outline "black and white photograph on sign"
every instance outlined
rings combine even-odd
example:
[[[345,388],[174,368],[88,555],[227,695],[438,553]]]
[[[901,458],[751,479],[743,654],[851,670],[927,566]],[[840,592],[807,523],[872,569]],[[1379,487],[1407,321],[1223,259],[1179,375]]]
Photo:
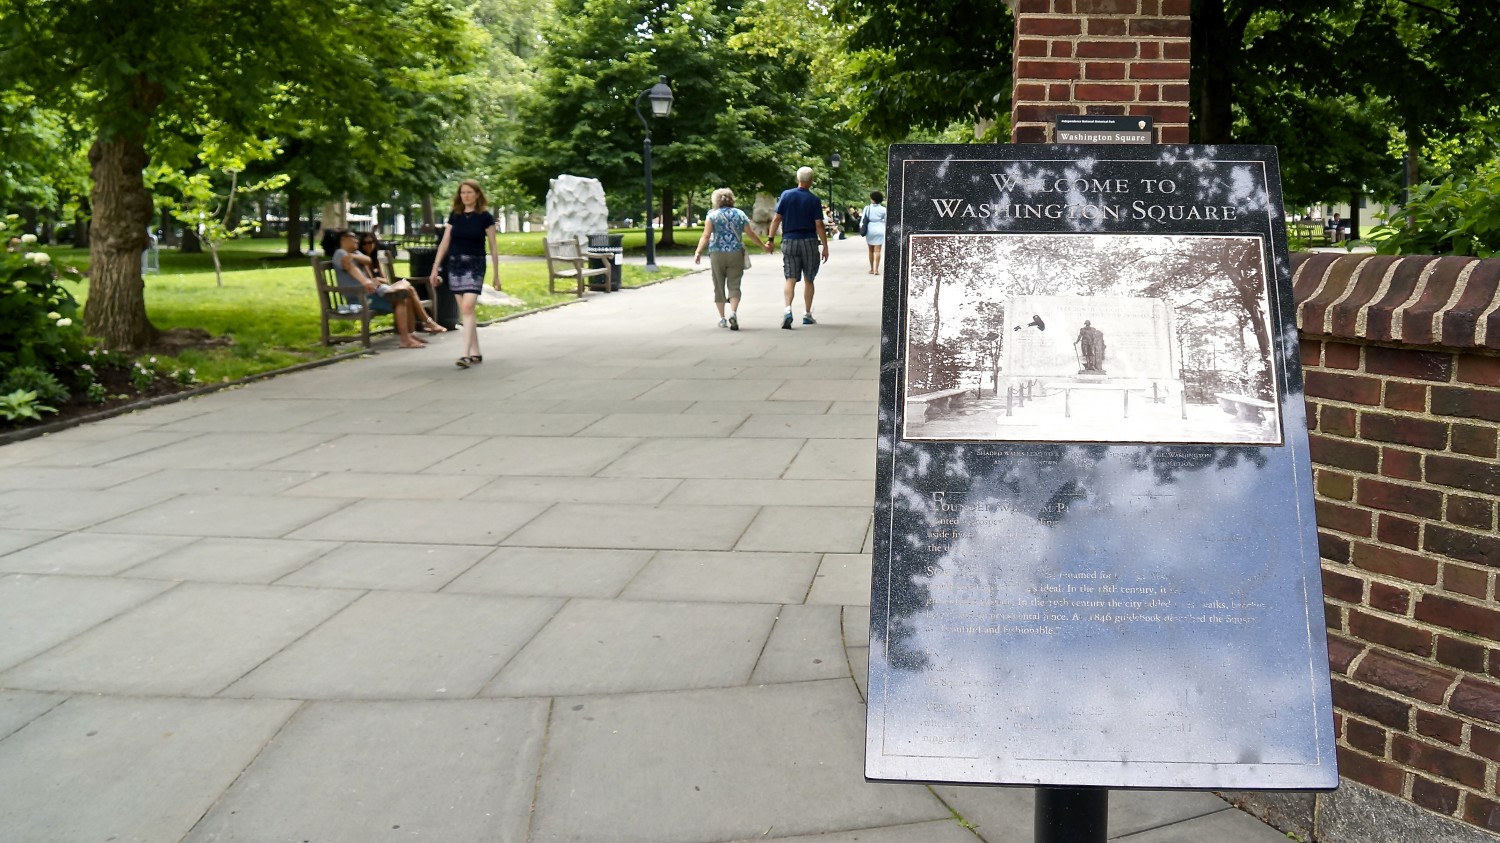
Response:
[[[1282,442],[1262,238],[1246,236],[1070,234],[913,234],[908,247],[904,440],[1106,442],[1277,445]]]

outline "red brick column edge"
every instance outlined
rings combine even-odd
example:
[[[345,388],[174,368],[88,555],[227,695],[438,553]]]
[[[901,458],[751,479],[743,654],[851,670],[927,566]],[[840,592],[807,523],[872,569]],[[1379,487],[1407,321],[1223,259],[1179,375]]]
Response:
[[[1015,0],[1016,30],[1013,69],[1012,141],[1018,143],[1050,143],[1052,119],[1059,114],[1148,115],[1154,118],[1159,143],[1188,143],[1190,54],[1190,0]]]

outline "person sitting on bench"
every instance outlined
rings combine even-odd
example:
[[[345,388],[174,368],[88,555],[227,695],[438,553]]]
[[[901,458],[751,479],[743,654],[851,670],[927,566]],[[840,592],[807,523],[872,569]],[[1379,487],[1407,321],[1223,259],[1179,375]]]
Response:
[[[383,275],[379,252],[379,238],[374,232],[367,232],[360,235],[358,249],[355,258],[378,285],[388,281]],[[410,324],[414,326],[421,325],[420,329],[429,333],[440,333],[448,330],[432,319],[421,305],[419,296],[414,294],[404,299],[404,304],[410,312]],[[399,282],[410,287],[410,282],[403,280]],[[368,263],[358,260],[362,257],[367,259]]]
[[[410,283],[404,280],[388,283],[376,280],[371,270],[372,262],[370,258],[360,253],[357,248],[357,236],[350,230],[341,230],[338,235],[339,248],[333,253],[332,262],[338,286],[350,289],[361,287],[369,293],[369,306],[372,313],[393,313],[400,348],[424,348],[426,343],[412,334],[414,323],[412,310],[422,313],[420,301]]]

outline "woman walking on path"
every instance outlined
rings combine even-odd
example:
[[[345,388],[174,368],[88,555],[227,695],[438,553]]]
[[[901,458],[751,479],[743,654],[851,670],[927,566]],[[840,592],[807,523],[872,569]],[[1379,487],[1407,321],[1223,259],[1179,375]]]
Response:
[[[695,251],[694,264],[701,264],[701,258],[706,246],[709,255],[716,307],[720,317],[718,325],[738,332],[737,308],[741,297],[741,282],[747,263],[742,237],[746,230],[759,248],[767,248],[753,228],[747,229],[748,217],[734,206],[735,198],[730,188],[719,188],[712,193],[713,210],[705,216],[704,231]],[[729,304],[729,312],[726,320],[725,307],[726,298]]]
[[[442,282],[439,273],[446,257],[448,284],[458,302],[463,334],[463,353],[455,362],[458,367],[466,369],[483,361],[477,337],[476,303],[483,288],[486,252],[485,241],[488,237],[489,254],[494,270],[493,286],[498,291],[501,287],[494,218],[487,210],[487,201],[478,182],[472,179],[465,179],[459,185],[436,257],[430,280],[434,285]]]
[[[876,275],[880,273],[881,255],[884,241],[887,210],[882,204],[884,195],[878,191],[870,193],[871,203],[864,208],[860,218],[864,226],[869,258],[869,274]]]

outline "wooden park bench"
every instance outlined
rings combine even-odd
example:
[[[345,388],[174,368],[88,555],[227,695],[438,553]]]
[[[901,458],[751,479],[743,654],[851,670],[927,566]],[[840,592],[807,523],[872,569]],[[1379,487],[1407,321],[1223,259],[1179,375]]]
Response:
[[[369,305],[369,294],[361,287],[350,288],[338,286],[332,262],[313,255],[312,265],[320,310],[322,343],[327,347],[335,342],[330,330],[330,321],[358,321],[360,325],[360,339],[365,349],[370,347],[370,322],[372,314]],[[341,337],[337,341],[346,339]]]
[[[1223,411],[1243,420],[1258,423],[1265,423],[1270,417],[1275,405],[1270,402],[1264,400],[1242,395],[1223,393],[1215,393],[1214,397]]]
[[[960,387],[906,397],[905,412],[908,419],[919,417],[925,420],[950,411],[962,405],[967,399],[970,389]]]
[[[589,278],[602,277],[603,291],[610,292],[612,267],[611,262],[612,254],[584,255],[576,240],[556,240],[544,239],[544,248],[548,269],[548,293],[557,293],[556,282],[563,281],[576,288],[576,295],[581,298],[586,291]],[[591,258],[603,261],[605,265],[598,268],[590,268],[585,264]]]
[[[437,292],[430,279],[426,277],[412,277],[400,278],[395,274],[389,253],[381,250],[378,254],[382,278],[393,280],[407,280],[417,292],[421,306],[433,320],[437,320]]]

